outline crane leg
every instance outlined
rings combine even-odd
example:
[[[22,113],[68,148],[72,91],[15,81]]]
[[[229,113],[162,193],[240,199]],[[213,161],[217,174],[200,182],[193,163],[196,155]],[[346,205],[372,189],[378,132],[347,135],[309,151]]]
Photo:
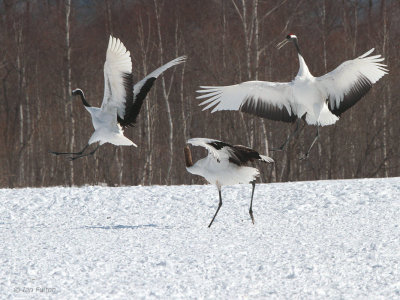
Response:
[[[77,155],[81,155],[89,146],[89,144],[87,144],[81,151],[77,152],[60,152],[48,151],[51,153],[55,155],[63,155],[68,154]]]
[[[276,148],[269,149],[269,151],[284,151],[285,148],[291,139],[297,135],[299,131],[301,119],[297,119],[296,122],[296,127],[294,131],[290,134],[288,136],[286,140],[280,147]],[[302,128],[303,129],[305,125],[305,122]]]
[[[208,227],[210,228],[212,224],[220,209],[222,205],[222,202],[221,189],[222,188],[218,187],[219,195],[219,204],[217,210]]]
[[[308,159],[309,155],[309,154],[315,143],[318,140],[319,136],[319,126],[317,126],[317,129],[315,137],[309,148],[304,157],[300,158],[300,160],[303,160]]]
[[[80,158],[93,155],[96,152],[100,146],[100,143],[94,150],[86,154],[81,154],[77,156],[73,157],[69,157],[69,161],[70,160],[72,161],[77,159]]]
[[[254,218],[252,208],[253,198],[255,186],[255,181],[256,180],[252,181],[252,190],[251,201],[249,211],[250,216],[252,220],[253,225],[255,222],[254,223]]]

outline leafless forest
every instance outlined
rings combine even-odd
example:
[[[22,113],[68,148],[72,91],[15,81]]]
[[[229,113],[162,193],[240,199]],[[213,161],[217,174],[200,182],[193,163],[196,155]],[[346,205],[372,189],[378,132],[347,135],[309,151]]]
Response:
[[[248,80],[289,81],[297,74],[298,62],[294,47],[288,46],[278,51],[274,46],[289,33],[297,34],[304,57],[313,75],[318,76],[333,69],[345,60],[355,58],[373,47],[386,58],[390,74],[383,77],[361,101],[343,115],[336,125],[321,128],[321,138],[306,162],[298,159],[304,153],[314,137],[316,127],[308,126],[291,142],[287,151],[270,153],[276,162],[274,166],[260,166],[264,182],[369,177],[400,176],[399,138],[400,130],[399,112],[400,76],[399,71],[400,1],[396,0],[189,0],[107,0],[103,1],[67,0],[0,0],[0,187],[7,187],[99,184],[116,185],[187,184],[204,182],[187,173],[184,166],[183,147],[187,138],[194,137],[216,138],[229,143],[247,145],[268,155],[268,148],[280,146],[294,125],[266,120],[235,112],[202,112],[195,97],[199,85],[228,85]],[[49,151],[74,151],[83,149],[93,131],[90,116],[77,98],[71,98],[71,89],[83,88],[88,99],[93,105],[100,106],[103,96],[103,64],[110,34],[120,38],[131,52],[135,81],[175,57],[187,54],[187,62],[165,72],[155,83],[143,106],[136,126],[125,130],[126,135],[140,147],[118,147],[108,144],[103,145],[94,156],[70,162],[64,157],[50,155]],[[199,150],[195,155],[205,154]]]

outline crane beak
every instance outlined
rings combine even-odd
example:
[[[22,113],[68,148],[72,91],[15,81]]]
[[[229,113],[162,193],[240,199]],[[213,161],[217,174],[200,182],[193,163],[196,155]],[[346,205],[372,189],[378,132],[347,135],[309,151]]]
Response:
[[[276,46],[278,50],[280,49],[288,43],[290,41],[288,39],[284,39],[284,40],[277,44]]]

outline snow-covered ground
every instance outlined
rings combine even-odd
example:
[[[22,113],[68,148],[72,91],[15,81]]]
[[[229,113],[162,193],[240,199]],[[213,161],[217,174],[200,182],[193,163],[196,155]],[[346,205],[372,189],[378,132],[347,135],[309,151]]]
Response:
[[[206,228],[217,207],[218,194],[214,186],[162,186],[117,188],[93,186],[78,188],[0,189],[0,298],[67,298],[71,299],[132,298],[213,298],[217,299],[268,298],[300,298],[389,299],[400,298],[400,178],[392,178],[274,184],[259,184],[256,188],[253,207],[256,224],[252,225],[248,212],[251,190],[251,184],[223,188],[223,205],[212,227]]]

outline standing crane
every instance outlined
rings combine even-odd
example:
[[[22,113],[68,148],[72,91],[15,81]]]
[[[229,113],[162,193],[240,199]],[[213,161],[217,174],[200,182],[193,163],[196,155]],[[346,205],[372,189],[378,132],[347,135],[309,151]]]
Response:
[[[104,66],[104,79],[105,83],[103,100],[101,108],[93,107],[86,100],[84,93],[81,89],[76,89],[71,92],[73,96],[79,95],[86,110],[90,113],[95,131],[89,140],[87,145],[80,152],[50,152],[55,155],[76,155],[69,158],[72,160],[86,156],[93,155],[98,148],[105,143],[110,143],[119,146],[138,146],[123,135],[123,128],[134,126],[144,100],[158,76],[171,67],[184,62],[187,56],[182,56],[175,59],[160,67],[135,84],[133,84],[132,65],[130,53],[119,39],[110,36],[106,56],[106,60]],[[92,151],[86,154],[82,154],[91,144],[99,142],[98,146]]]
[[[299,62],[299,70],[297,76],[290,82],[249,81],[229,86],[201,86],[197,93],[205,93],[196,98],[201,99],[207,99],[199,105],[207,105],[203,110],[213,107],[212,112],[224,110],[236,110],[272,120],[288,122],[297,121],[296,129],[278,150],[283,150],[291,137],[295,135],[299,128],[300,119],[304,119],[306,124],[317,126],[316,135],[311,145],[303,158],[308,158],[309,154],[319,135],[319,126],[333,125],[345,111],[357,103],[381,77],[388,73],[387,66],[381,63],[384,59],[380,55],[368,56],[375,50],[372,49],[352,60],[346,61],[330,72],[320,77],[314,77],[310,72],[301,53],[296,35],[290,33],[282,42],[277,45],[278,50],[291,41],[297,50]]]
[[[252,183],[252,191],[249,212],[251,219],[254,225],[254,220],[252,208],[253,198],[255,186],[255,180],[260,174],[258,169],[244,165],[250,161],[258,160],[270,163],[274,162],[272,158],[260,154],[256,151],[247,147],[239,145],[234,146],[217,140],[204,138],[192,138],[186,143],[196,146],[205,147],[208,151],[208,156],[199,160],[193,164],[191,150],[187,144],[184,149],[186,168],[190,173],[204,177],[210,183],[216,185],[219,193],[219,205],[208,227],[210,228],[222,205],[222,200],[221,189],[223,185],[228,185],[248,183]]]

